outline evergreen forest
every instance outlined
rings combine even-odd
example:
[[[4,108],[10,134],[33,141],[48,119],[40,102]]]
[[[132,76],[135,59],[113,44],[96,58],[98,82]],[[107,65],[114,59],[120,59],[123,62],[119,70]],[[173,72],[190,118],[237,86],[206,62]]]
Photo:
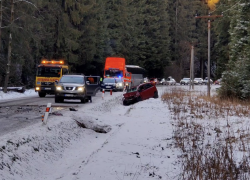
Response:
[[[147,76],[161,78],[171,76],[178,81],[184,77],[189,77],[191,53],[191,46],[194,45],[194,76],[205,78],[207,74],[208,44],[208,19],[197,19],[196,16],[218,15],[223,14],[223,17],[211,19],[211,78],[215,80],[222,77],[223,81],[220,92],[222,96],[229,97],[236,96],[242,99],[249,99],[250,94],[250,0],[118,0],[0,0],[0,84],[4,86],[6,74],[9,72],[8,86],[25,86],[29,88],[34,88],[36,69],[42,58],[55,59],[63,59],[69,64],[71,72],[95,75],[102,75],[106,56],[113,56],[124,57],[128,65],[139,65],[147,70]]]

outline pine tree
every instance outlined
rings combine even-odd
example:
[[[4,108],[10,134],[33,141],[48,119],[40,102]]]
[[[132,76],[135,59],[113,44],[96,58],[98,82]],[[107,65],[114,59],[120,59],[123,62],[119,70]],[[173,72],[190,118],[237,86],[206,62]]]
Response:
[[[220,91],[220,95],[225,97],[237,97],[241,99],[249,99],[250,97],[250,52],[249,54],[250,47],[250,43],[249,39],[250,33],[250,26],[249,22],[250,14],[249,16],[250,10],[250,1],[244,0],[237,4],[232,12],[233,16],[231,16],[230,28],[229,33],[230,33],[229,54],[229,61],[227,70],[223,73],[223,80],[222,78],[223,83]],[[231,2],[236,4],[236,1]]]

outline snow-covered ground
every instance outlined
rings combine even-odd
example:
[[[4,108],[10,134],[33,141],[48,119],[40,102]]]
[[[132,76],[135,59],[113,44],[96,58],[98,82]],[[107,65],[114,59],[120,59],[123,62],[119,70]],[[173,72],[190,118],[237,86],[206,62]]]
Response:
[[[130,106],[123,106],[121,100],[122,96],[122,92],[115,92],[112,96],[108,93],[105,93],[104,100],[100,99],[87,104],[76,111],[60,111],[55,115],[50,115],[47,124],[36,124],[0,137],[0,179],[7,180],[36,180],[53,180],[57,179],[64,180],[119,180],[172,179],[180,179],[179,175],[182,169],[182,165],[179,158],[182,152],[173,145],[173,132],[176,131],[176,123],[174,120],[168,104],[163,102],[161,98],[155,99],[149,99]],[[76,124],[75,120],[86,123],[90,126],[105,126],[107,130],[111,130],[107,133],[98,133],[90,129],[81,128]],[[198,93],[204,92],[206,95],[206,86],[195,86],[195,91]],[[203,119],[203,123],[209,123],[212,127],[218,120]],[[165,86],[158,89],[161,96],[169,87]],[[212,86],[211,94],[216,94],[215,88],[219,86]],[[188,86],[180,86],[188,91]],[[31,92],[26,92],[31,95],[36,95]],[[12,97],[16,96],[13,92]],[[63,116],[59,116],[61,112]]]
[[[32,96],[37,96],[38,93],[34,91],[36,90],[33,89],[29,89],[27,90],[23,93],[11,92],[11,91],[7,93],[5,93],[2,91],[0,91],[0,101],[4,100],[13,99],[25,97]]]

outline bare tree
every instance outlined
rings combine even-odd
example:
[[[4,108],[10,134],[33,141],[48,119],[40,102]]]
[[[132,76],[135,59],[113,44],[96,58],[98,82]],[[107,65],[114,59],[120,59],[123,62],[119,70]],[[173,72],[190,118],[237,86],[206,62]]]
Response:
[[[37,8],[34,4],[26,0],[19,0],[17,1],[11,0],[11,8],[10,25],[10,29],[9,38],[8,49],[7,64],[5,80],[4,87],[4,93],[7,93],[7,88],[9,80],[10,72],[11,61],[12,41],[12,29],[14,18],[14,3],[19,2],[24,2],[28,3],[32,5],[36,8]],[[1,2],[2,5],[2,0],[0,0]],[[0,33],[0,37],[1,39],[1,35]],[[1,13],[2,15],[2,10]]]
[[[9,78],[10,69],[11,61],[11,49],[12,45],[11,47],[12,41],[12,25],[14,18],[14,0],[11,0],[11,10],[10,25],[9,41],[8,48],[8,54],[6,73],[4,87],[4,93],[7,93],[7,89]]]

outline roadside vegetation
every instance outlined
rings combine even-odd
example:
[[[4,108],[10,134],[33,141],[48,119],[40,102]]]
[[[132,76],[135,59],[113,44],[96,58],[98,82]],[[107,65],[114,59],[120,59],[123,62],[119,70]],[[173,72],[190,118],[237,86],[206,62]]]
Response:
[[[241,101],[235,98],[227,99],[222,99],[217,96],[213,96],[209,98],[202,92],[197,92],[189,91],[178,88],[168,89],[162,96],[162,99],[168,106],[171,112],[171,118],[173,127],[173,134],[172,138],[174,146],[179,149],[182,153],[178,160],[182,162],[182,171],[179,179],[209,179],[213,180],[232,179],[241,179],[239,180],[249,179],[250,171],[250,155],[249,151],[250,133],[249,113],[250,103]]]

